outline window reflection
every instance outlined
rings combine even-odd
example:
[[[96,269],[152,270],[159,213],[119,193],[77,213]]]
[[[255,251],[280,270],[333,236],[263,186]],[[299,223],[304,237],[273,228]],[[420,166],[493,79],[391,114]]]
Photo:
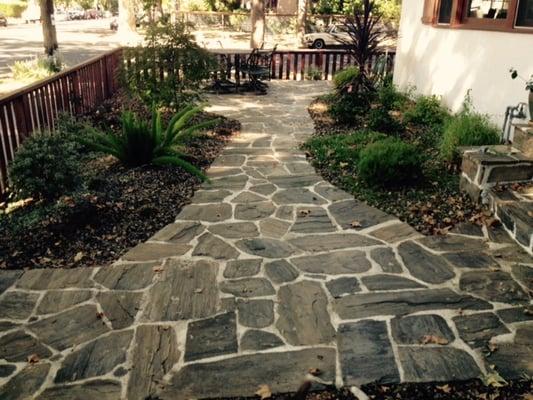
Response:
[[[533,27],[533,0],[520,0],[518,4],[518,10],[516,22],[516,26],[527,27]]]
[[[468,18],[489,19],[506,19],[509,5],[509,0],[470,0],[468,4]]]

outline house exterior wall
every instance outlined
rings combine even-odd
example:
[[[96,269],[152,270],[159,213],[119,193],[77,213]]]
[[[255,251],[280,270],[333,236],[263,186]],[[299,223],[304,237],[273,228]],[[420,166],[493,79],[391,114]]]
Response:
[[[297,13],[297,5],[298,1],[296,0],[278,0],[277,11],[277,13],[286,14],[293,14]]]
[[[523,77],[529,77],[533,72],[533,34],[438,28],[422,24],[423,2],[416,0],[403,0],[397,52],[394,73],[394,81],[402,90],[414,86],[417,93],[428,95],[433,94],[441,96],[445,104],[454,112],[460,109],[467,92],[471,88],[471,95],[475,108],[480,112],[489,114],[492,120],[499,125],[503,124],[506,106],[528,101],[524,83],[517,79],[512,81],[508,72],[511,67],[516,68]]]

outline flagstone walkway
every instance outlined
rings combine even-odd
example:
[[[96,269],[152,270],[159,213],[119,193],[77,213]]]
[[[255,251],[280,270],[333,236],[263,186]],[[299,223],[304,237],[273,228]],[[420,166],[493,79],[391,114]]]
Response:
[[[275,392],[296,391],[310,369],[321,370],[316,386],[326,383],[351,386],[370,382],[443,381],[478,377],[494,368],[505,378],[533,375],[533,315],[528,309],[533,280],[532,260],[499,231],[488,232],[467,224],[445,237],[423,237],[401,221],[358,201],[319,178],[297,145],[311,135],[314,128],[305,108],[314,97],[328,89],[324,83],[294,82],[272,82],[268,96],[228,96],[212,98],[212,110],[242,121],[242,131],[210,168],[211,184],[206,184],[170,225],[123,256],[114,266],[91,269],[0,271],[0,399],[178,399],[253,395],[263,383]]]

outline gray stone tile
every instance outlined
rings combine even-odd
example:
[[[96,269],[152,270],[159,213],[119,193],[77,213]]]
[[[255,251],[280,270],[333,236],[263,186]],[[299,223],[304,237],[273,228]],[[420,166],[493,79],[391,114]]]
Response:
[[[499,310],[496,312],[498,316],[502,321],[506,323],[521,322],[526,321],[533,320],[533,309],[526,307],[514,307],[510,308],[507,308]]]
[[[23,271],[13,270],[0,270],[0,294],[1,294],[15,283],[18,278],[23,274]]]
[[[21,330],[17,330],[0,337],[0,359],[4,359],[11,362],[27,362],[27,358],[31,355],[36,354],[41,360],[52,355],[51,351],[38,340],[37,339]]]
[[[285,260],[278,260],[265,264],[265,272],[268,278],[273,282],[277,284],[281,284],[295,280],[299,275],[298,271],[290,264]]]
[[[189,221],[184,222],[178,222],[168,225],[155,234],[152,238],[154,240],[175,242],[176,243],[188,244],[194,238],[202,233],[206,229],[199,222]]]
[[[87,290],[70,290],[66,291],[48,291],[40,302],[36,312],[39,314],[47,314],[56,313],[88,300],[92,297],[92,292]]]
[[[383,272],[390,273],[402,273],[402,268],[396,257],[395,253],[392,249],[387,247],[388,248],[380,248],[374,249],[370,252],[370,256],[381,268]]]
[[[25,271],[21,278],[17,281],[16,285],[18,288],[34,290],[59,289],[68,288],[88,288],[94,286],[90,279],[91,274],[88,272],[87,268],[74,268],[72,269],[36,269]]]
[[[268,217],[275,212],[275,206],[270,202],[258,202],[260,203],[244,204],[238,204],[235,209],[235,219],[242,220],[260,220]]]
[[[77,385],[58,386],[47,389],[36,398],[39,400],[71,400],[75,399],[92,400],[116,400],[120,398],[121,394],[121,387],[120,382],[108,380],[96,380]],[[133,399],[133,397],[128,397],[128,399]]]
[[[198,243],[194,249],[192,255],[195,256],[210,257],[214,259],[220,260],[224,260],[235,259],[239,256],[239,252],[234,248],[230,245],[221,239],[209,233],[205,233],[198,239]]]
[[[525,287],[529,290],[533,292],[533,268],[522,264],[512,266],[512,275]]]
[[[326,282],[326,286],[331,295],[335,298],[339,298],[345,295],[356,293],[361,291],[357,278],[353,277],[342,277]]]
[[[252,328],[264,328],[270,325],[274,322],[274,302],[271,300],[261,299],[257,300],[247,299],[240,299],[237,303],[237,307],[239,315],[239,323],[244,326]]]
[[[373,230],[370,235],[389,243],[396,243],[403,240],[413,239],[423,237],[422,235],[409,225],[405,223],[397,223]]]
[[[232,200],[231,199],[231,203],[238,204],[244,204],[255,203],[259,202],[266,201],[266,198],[264,197],[251,192],[243,191]]]
[[[39,297],[39,295],[35,293],[31,293],[16,291],[11,291],[4,294],[0,301],[0,319],[17,319],[24,320],[30,316],[34,308]]]
[[[485,250],[487,247],[486,243],[483,239],[473,238],[467,238],[463,236],[449,235],[443,236],[427,236],[418,240],[421,243],[425,246],[433,250],[438,251],[455,252],[460,251],[464,251]]]
[[[262,261],[261,259],[244,259],[242,260],[233,260],[228,262],[224,271],[224,277],[229,279],[236,278],[248,277],[253,276],[258,274],[260,270]]]
[[[391,330],[392,336],[396,343],[404,345],[409,344],[424,344],[426,336],[433,336],[451,342],[456,338],[444,319],[438,315],[430,314],[428,315],[418,315],[395,318],[391,319]]]
[[[96,298],[100,304],[107,319],[111,322],[113,329],[123,329],[130,326],[134,321],[139,310],[142,297],[142,293],[110,291],[99,293]]]
[[[95,276],[94,280],[108,289],[123,290],[138,290],[143,289],[152,283],[153,277],[155,276],[154,267],[161,265],[157,262],[153,262],[149,263],[140,263],[132,264],[114,265],[100,269]]]
[[[333,202],[345,200],[353,199],[353,196],[348,193],[329,184],[319,184],[314,187],[314,191],[320,195],[328,200]]]
[[[181,256],[191,249],[190,245],[175,243],[162,243],[149,242],[145,243],[142,243],[129,250],[127,253],[122,256],[123,260],[140,262],[160,260],[171,257]]]
[[[279,337],[272,333],[264,331],[252,329],[245,332],[241,339],[240,344],[241,350],[246,351],[256,351],[265,350],[285,345]]]
[[[508,273],[501,271],[472,271],[461,274],[459,285],[461,290],[471,293],[487,300],[513,304],[528,303],[529,297],[524,291],[512,278]]]
[[[325,209],[321,207],[298,207],[296,211],[296,220],[291,229],[291,232],[298,233],[323,233],[335,231],[336,229],[329,217]]]
[[[422,288],[427,287],[413,280],[404,277],[392,275],[382,274],[375,275],[367,276],[361,278],[363,284],[370,290],[391,290],[410,289]]]
[[[239,249],[249,254],[267,258],[286,258],[298,252],[295,249],[284,241],[274,239],[262,238],[258,238],[256,239],[246,239],[238,241],[236,245]]]
[[[267,218],[259,222],[261,234],[264,236],[274,238],[280,238],[284,236],[287,232],[290,227],[290,223],[278,219],[272,218]]]
[[[495,314],[489,312],[471,315],[459,316],[452,318],[455,324],[461,338],[472,347],[480,347],[485,345],[494,336],[505,334],[510,332],[503,324]]]
[[[348,251],[340,251],[317,255],[299,257],[290,259],[293,264],[299,269],[304,272],[313,273],[322,273],[331,275],[353,273],[359,273],[367,271],[372,267],[364,252],[357,250],[350,250]]]
[[[222,292],[231,294],[237,297],[242,297],[246,298],[253,297],[269,296],[275,294],[275,291],[271,283],[266,278],[244,278],[236,280],[225,281],[220,284],[220,289]]]
[[[39,363],[37,364],[29,364],[19,373],[3,386],[0,386],[0,398],[4,400],[24,400],[32,397],[33,394],[37,392],[44,382],[50,369],[50,364],[46,363]]]
[[[353,248],[371,246],[380,244],[381,243],[362,235],[347,233],[332,233],[334,234],[318,235],[309,235],[294,239],[289,240],[290,243],[300,249],[305,251],[316,252],[320,252],[329,251],[347,248]]]
[[[413,276],[425,282],[436,284],[443,283],[451,279],[456,275],[453,269],[442,257],[432,254],[414,242],[404,242],[399,245],[398,250],[401,257],[406,267]]]
[[[284,189],[280,191],[273,195],[272,199],[276,204],[280,205],[303,204],[317,205],[326,204],[326,200],[322,198],[316,194],[305,188],[294,187],[289,189]]]
[[[230,204],[222,203],[220,204],[198,205],[192,204],[184,207],[180,214],[177,216],[177,220],[188,220],[197,221],[216,222],[220,222],[231,218],[232,214],[232,209]]]
[[[466,251],[464,252],[445,254],[444,257],[451,265],[457,268],[487,269],[492,268],[499,268],[500,266],[496,260],[492,257],[482,252],[476,251]]]
[[[358,229],[364,229],[393,219],[392,216],[366,204],[353,199],[335,203],[329,206],[329,211],[338,224],[344,229],[353,229],[353,223],[357,221]]]
[[[227,190],[220,189],[218,190],[200,190],[196,192],[190,202],[197,204],[208,203],[219,203],[223,201],[227,197],[232,194]]]
[[[213,357],[237,352],[238,348],[236,332],[236,317],[234,312],[227,313],[212,317],[207,319],[190,322],[188,326],[185,350],[185,361],[187,362],[205,358]]]
[[[210,225],[208,229],[211,232],[217,235],[221,236],[225,238],[236,239],[250,238],[259,236],[259,232],[257,227],[254,223],[250,222],[241,222],[237,223],[225,223],[213,225]]]

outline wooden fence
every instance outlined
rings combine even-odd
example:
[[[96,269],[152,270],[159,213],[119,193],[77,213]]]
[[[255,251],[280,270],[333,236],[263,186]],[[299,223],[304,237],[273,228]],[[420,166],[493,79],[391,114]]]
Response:
[[[117,49],[98,56],[46,79],[26,87],[0,99],[0,194],[6,191],[8,184],[8,165],[13,159],[17,149],[25,139],[34,133],[54,129],[58,115],[63,112],[80,115],[90,111],[104,100],[112,97],[119,87],[118,73],[120,65],[128,65],[133,60],[123,60],[123,49]],[[311,74],[320,79],[331,79],[335,72],[354,64],[349,55],[344,50],[280,50],[274,54],[271,73],[272,79],[297,80],[305,79]],[[227,51],[215,53],[220,59],[224,56],[230,59],[235,67],[231,76],[240,75],[239,64],[248,57],[246,51]],[[386,52],[380,60],[385,60],[387,71],[391,72],[394,64],[394,52]],[[368,66],[373,66],[379,59],[375,57]]]

